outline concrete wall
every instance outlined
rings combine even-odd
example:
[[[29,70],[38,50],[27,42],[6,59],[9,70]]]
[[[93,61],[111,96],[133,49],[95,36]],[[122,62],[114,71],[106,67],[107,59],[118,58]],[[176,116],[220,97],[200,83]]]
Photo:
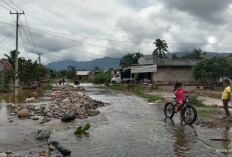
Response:
[[[178,59],[162,58],[155,58],[147,59],[146,55],[145,57],[143,57],[139,58],[138,63],[143,65],[144,64],[153,64],[159,66],[192,66],[196,65],[199,61],[200,60],[192,59]]]
[[[4,66],[0,64],[0,71],[3,71],[4,70]]]
[[[180,81],[183,82],[195,82],[192,71],[192,67],[186,66],[182,66],[178,67],[174,66],[170,67],[171,66],[167,67],[161,66],[157,68],[157,72],[155,73],[153,73],[153,82],[159,81],[172,82]]]

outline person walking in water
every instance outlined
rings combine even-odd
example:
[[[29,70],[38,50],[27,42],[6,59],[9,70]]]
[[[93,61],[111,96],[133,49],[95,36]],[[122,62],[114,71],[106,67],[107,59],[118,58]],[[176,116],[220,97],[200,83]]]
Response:
[[[64,86],[65,83],[65,79],[63,77],[62,82]]]
[[[229,119],[231,118],[230,113],[228,108],[228,104],[230,100],[231,102],[231,94],[230,81],[227,79],[226,78],[223,82],[223,86],[225,87],[224,91],[222,95],[222,99],[225,112],[226,116],[223,118]]]

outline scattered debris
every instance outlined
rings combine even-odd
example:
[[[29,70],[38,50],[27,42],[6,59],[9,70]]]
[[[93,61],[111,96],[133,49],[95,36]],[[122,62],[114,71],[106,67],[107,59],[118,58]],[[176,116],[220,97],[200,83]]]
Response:
[[[51,142],[54,147],[63,155],[66,156],[70,156],[71,155],[71,151],[61,146],[59,142],[57,141],[53,141]]]

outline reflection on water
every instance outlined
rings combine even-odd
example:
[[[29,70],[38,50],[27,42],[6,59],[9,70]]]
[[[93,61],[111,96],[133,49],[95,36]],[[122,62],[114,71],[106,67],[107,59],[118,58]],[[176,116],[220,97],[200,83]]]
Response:
[[[186,155],[183,155],[191,149],[191,143],[197,140],[198,136],[198,134],[194,126],[184,125],[176,125],[172,118],[171,119],[165,118],[164,121],[166,124],[169,120],[171,125],[172,126],[171,131],[173,135],[172,135],[175,140],[175,142],[173,144],[173,148],[176,156],[181,157]],[[187,132],[186,129],[187,127],[191,132],[192,133]]]
[[[224,131],[222,139],[229,140],[230,138],[229,134],[230,128],[231,127],[227,126],[225,127],[225,131]],[[230,145],[231,141],[222,141],[222,148],[227,150],[231,149]],[[229,155],[229,153],[224,153],[225,155]]]

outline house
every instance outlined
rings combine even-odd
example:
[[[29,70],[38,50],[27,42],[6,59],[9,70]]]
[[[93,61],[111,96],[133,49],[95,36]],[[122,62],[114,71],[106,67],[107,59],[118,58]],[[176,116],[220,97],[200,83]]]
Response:
[[[231,53],[228,57],[228,59],[232,60],[232,55]]]
[[[87,80],[89,75],[90,71],[77,71],[77,72],[76,76],[81,80]]]
[[[11,63],[10,65],[9,63],[2,60],[0,60],[0,71],[4,71],[10,69],[11,69],[12,65],[11,67]]]
[[[97,70],[90,71],[88,74],[88,79],[90,79],[94,78],[96,74],[101,73],[101,71],[100,71],[96,69]]]
[[[199,61],[200,60],[192,59],[180,59],[160,58],[153,58],[149,59],[146,57],[141,57],[138,62],[141,65],[156,65],[157,67],[157,72],[153,72],[151,78],[153,82],[164,82],[173,83],[177,81],[179,81],[187,83],[194,82],[195,80],[193,76],[192,70],[193,66],[197,64]]]

